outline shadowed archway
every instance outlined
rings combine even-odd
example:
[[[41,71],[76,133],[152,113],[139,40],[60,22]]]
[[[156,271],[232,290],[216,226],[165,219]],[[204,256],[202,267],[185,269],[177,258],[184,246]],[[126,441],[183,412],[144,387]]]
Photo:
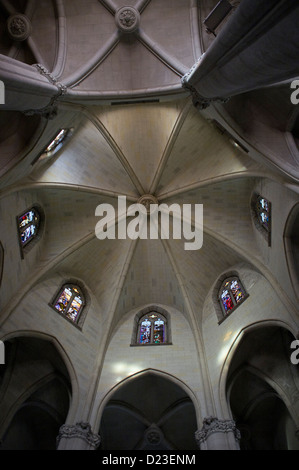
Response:
[[[197,428],[195,408],[191,399],[179,385],[160,375],[148,372],[127,381],[114,392],[104,409],[100,425],[101,445],[100,450],[193,450],[197,449],[194,434]]]

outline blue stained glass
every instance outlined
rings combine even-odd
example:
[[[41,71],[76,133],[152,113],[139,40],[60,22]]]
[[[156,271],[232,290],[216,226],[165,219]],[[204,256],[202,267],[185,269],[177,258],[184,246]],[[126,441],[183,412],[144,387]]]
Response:
[[[144,318],[139,321],[141,321],[140,326],[139,336],[137,340],[139,344],[160,344],[166,342],[166,325],[165,320],[160,317],[159,318],[157,314],[153,313],[148,315]]]
[[[19,225],[21,229],[33,221],[35,216],[33,211],[29,211],[31,212],[28,212],[19,218]]]
[[[145,344],[150,343],[151,339],[151,328],[152,324],[149,320],[145,319],[141,324],[140,333],[140,344]]]
[[[163,321],[160,319],[154,322],[154,335],[153,339],[154,343],[163,343],[165,342],[165,338],[164,336],[165,332],[164,327],[164,321]]]
[[[60,294],[58,300],[53,305],[57,311],[64,314],[68,318],[74,322],[77,322],[78,318],[83,306],[83,300],[81,296],[78,289],[70,285],[65,287]]]
[[[231,285],[231,291],[233,296],[237,303],[238,303],[244,298],[244,294],[237,280],[234,280]]]
[[[70,289],[66,288],[65,288],[62,293],[60,297],[55,306],[56,309],[61,312],[65,311],[70,300],[72,296],[72,293]]]
[[[27,228],[21,233],[21,238],[22,244],[24,244],[30,240],[35,234],[35,232],[36,230],[34,225],[32,225]]]
[[[260,202],[261,207],[267,211],[268,211],[268,201],[266,199],[262,198],[261,197]]]
[[[36,210],[32,209],[33,210],[28,211],[18,218],[19,231],[21,243],[22,245],[23,246],[28,243],[31,239],[35,237],[37,233],[39,222],[39,216]]]
[[[74,298],[67,312],[67,315],[71,320],[76,321],[76,320],[78,316],[82,305],[82,301],[80,297],[78,296]]]
[[[257,201],[257,207],[256,205],[257,213],[258,217],[261,224],[268,232],[270,229],[269,224],[270,226],[270,204],[267,199],[263,198],[264,197],[259,197]]]

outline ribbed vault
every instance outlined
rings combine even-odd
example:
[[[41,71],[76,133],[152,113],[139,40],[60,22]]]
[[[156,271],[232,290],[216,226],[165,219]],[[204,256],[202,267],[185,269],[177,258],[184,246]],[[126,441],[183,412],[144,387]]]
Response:
[[[19,186],[2,191],[2,216],[6,218],[6,233],[3,240],[10,263],[6,268],[13,274],[3,277],[2,305],[9,305],[6,315],[10,312],[26,292],[41,279],[59,273],[63,278],[72,277],[81,279],[96,297],[102,314],[113,316],[109,319],[115,326],[124,313],[144,304],[157,303],[173,306],[186,314],[190,321],[200,317],[206,295],[220,273],[244,260],[254,262],[256,247],[250,210],[251,193],[263,174],[261,167],[232,145],[226,137],[221,135],[192,107],[188,98],[159,103],[133,104],[126,106],[83,108],[84,119],[75,118],[74,134],[57,156],[37,162]],[[184,251],[184,240],[98,240],[95,234],[95,226],[99,219],[95,215],[96,207],[101,204],[111,204],[118,215],[118,196],[127,196],[127,205],[138,201],[139,197],[152,191],[165,204],[204,204],[204,243],[199,251]],[[37,202],[42,206],[45,214],[44,233],[29,261],[23,263],[16,248],[15,215]],[[13,292],[16,288],[20,289],[20,299]],[[11,215],[8,221],[5,211],[8,207]],[[55,124],[54,120],[50,126],[54,135]]]
[[[182,78],[215,40],[204,31],[202,20],[217,2],[210,0],[128,0],[125,4],[121,0],[0,0],[0,78],[7,78],[8,103],[1,112],[0,152],[0,243],[4,253],[0,303],[0,328],[4,335],[22,331],[48,333],[60,341],[76,370],[80,396],[71,411],[70,422],[83,419],[92,423],[108,392],[128,375],[149,367],[164,369],[175,377],[177,370],[173,357],[178,353],[182,378],[194,391],[200,404],[202,417],[221,416],[218,395],[211,390],[218,386],[224,356],[215,357],[219,348],[222,355],[246,323],[285,315],[286,321],[295,324],[298,312],[295,290],[290,281],[288,266],[282,240],[289,215],[298,202],[297,111],[292,110],[284,87],[281,101],[275,102],[279,87],[242,94],[225,103],[212,103],[206,111],[194,106],[194,96],[182,84]],[[203,244],[199,250],[185,250],[185,239],[117,239],[117,231],[124,213],[117,199],[125,196],[127,206],[144,199],[177,206],[203,204]],[[159,349],[130,347],[134,315],[151,305],[169,311],[176,343],[168,345],[160,363]],[[228,321],[219,325],[213,304],[216,284],[220,277],[239,270],[250,294],[240,309],[244,309],[234,327]],[[49,304],[60,287],[72,279],[84,287],[90,301],[82,328],[62,318]],[[42,229],[33,248],[22,259],[15,218],[35,204],[42,209]],[[251,205],[253,193],[259,193],[273,202],[272,250],[253,224]],[[97,206],[110,203],[116,218],[116,238],[100,240],[96,237]],[[12,41],[7,28],[8,17],[17,13],[27,15],[33,33],[21,42]],[[129,34],[116,22],[116,14],[122,6],[133,7],[140,17],[139,27]],[[39,159],[41,153],[61,129],[72,129],[71,135],[55,156]],[[112,368],[120,360],[131,367],[137,361],[136,369],[123,369],[120,375]],[[183,361],[193,364],[188,370]]]

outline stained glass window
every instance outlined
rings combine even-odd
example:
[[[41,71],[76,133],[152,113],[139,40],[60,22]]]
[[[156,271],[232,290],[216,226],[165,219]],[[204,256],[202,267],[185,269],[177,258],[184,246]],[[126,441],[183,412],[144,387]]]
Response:
[[[33,165],[38,159],[41,160],[50,157],[52,157],[62,146],[66,141],[72,134],[73,133],[73,129],[61,129],[52,139],[51,141],[44,150],[38,157],[38,158],[34,160]]]
[[[158,313],[152,312],[147,315],[145,315],[140,319],[139,323],[138,336],[137,340],[138,344],[161,344],[166,342],[166,322],[165,317]]]
[[[254,211],[254,218],[257,229],[261,232],[268,242],[269,247],[271,244],[271,203],[267,199],[260,195],[256,194],[253,198],[252,202],[252,206]]]
[[[257,214],[260,222],[263,227],[268,231],[270,230],[270,204],[268,200],[260,196],[257,199]]]
[[[247,296],[247,295],[240,281],[237,277],[232,277],[225,280],[222,285],[220,291],[219,295],[219,299],[224,315],[226,315],[236,308]]]
[[[75,323],[77,323],[80,315],[84,306],[84,298],[81,291],[77,286],[73,285],[65,285],[60,291],[53,304],[53,306],[58,312],[62,314]]]
[[[18,217],[18,225],[20,241],[23,248],[31,241],[35,238],[38,232],[39,227],[40,223],[40,216],[38,212],[34,207]]]

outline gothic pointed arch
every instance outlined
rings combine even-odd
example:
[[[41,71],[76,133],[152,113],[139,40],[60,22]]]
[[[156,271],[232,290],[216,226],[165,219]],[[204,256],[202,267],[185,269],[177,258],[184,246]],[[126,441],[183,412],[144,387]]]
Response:
[[[298,292],[299,292],[299,245],[298,237],[299,229],[299,203],[297,203],[292,209],[287,220],[284,232],[284,240],[285,254],[289,272],[290,278],[295,292],[297,296],[299,296]]]

